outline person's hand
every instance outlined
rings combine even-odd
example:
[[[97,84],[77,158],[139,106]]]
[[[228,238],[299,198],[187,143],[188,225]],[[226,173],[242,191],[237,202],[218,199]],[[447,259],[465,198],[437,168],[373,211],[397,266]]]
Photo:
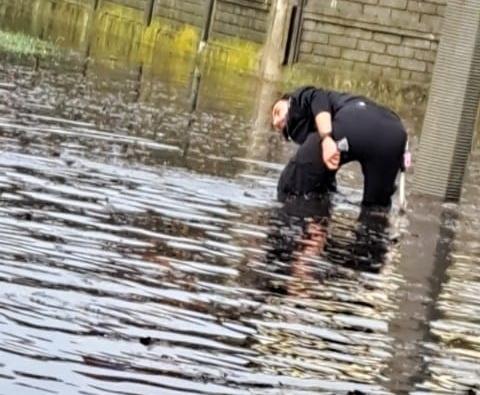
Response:
[[[336,143],[331,136],[327,136],[321,141],[322,147],[322,152],[323,160],[328,169],[333,170],[338,169],[340,162],[340,151],[339,151]]]

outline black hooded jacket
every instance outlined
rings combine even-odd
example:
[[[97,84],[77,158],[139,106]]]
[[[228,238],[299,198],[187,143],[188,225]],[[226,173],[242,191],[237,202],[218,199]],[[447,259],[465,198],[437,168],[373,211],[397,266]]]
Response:
[[[296,143],[301,145],[306,139],[308,134],[317,131],[315,120],[316,115],[325,111],[330,113],[332,117],[332,122],[334,122],[336,113],[342,108],[349,103],[356,100],[366,100],[365,98],[344,93],[320,89],[310,86],[306,86],[298,89],[293,92],[289,99],[289,105],[285,135]]]

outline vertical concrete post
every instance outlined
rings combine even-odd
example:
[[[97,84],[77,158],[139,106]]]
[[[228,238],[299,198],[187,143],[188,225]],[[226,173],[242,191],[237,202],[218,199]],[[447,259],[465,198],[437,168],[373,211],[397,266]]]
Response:
[[[265,79],[272,80],[278,79],[281,73],[281,67],[284,60],[286,38],[288,31],[290,4],[290,0],[273,0],[271,6],[269,24],[262,62],[262,74]]]
[[[184,133],[183,152],[184,159],[188,156],[190,144],[190,130],[193,120],[193,115],[197,109],[201,84],[202,75],[200,62],[203,51],[208,41],[213,23],[215,18],[215,10],[216,0],[209,0],[206,4],[204,23],[201,36],[197,50],[192,77],[190,92],[190,115],[187,122],[186,129],[186,133]]]
[[[205,19],[205,21],[202,33],[201,41],[205,43],[208,41],[210,35],[211,27],[212,27],[215,13],[214,14],[216,0],[208,0],[207,5]]]
[[[279,95],[279,88],[277,83],[263,79],[259,84],[258,88],[255,93],[255,112],[253,125],[249,132],[247,140],[248,148],[246,152],[246,159],[265,161],[270,161],[274,162],[279,160],[282,152],[282,143],[280,138],[276,139],[272,143],[271,138],[274,134],[270,126],[271,122],[271,110],[272,104]],[[273,148],[272,144],[277,144]]]
[[[155,4],[156,0],[149,0],[146,2],[145,9],[145,24],[149,27],[152,21],[153,15],[155,8]]]
[[[296,62],[298,58],[301,37],[303,24],[303,12],[306,0],[297,0],[297,4],[292,6],[289,30],[287,39],[283,64],[290,65]]]
[[[201,56],[208,40],[210,35],[210,31],[212,26],[215,15],[215,6],[216,0],[208,0],[206,6],[204,23],[200,40],[197,50],[195,61],[195,67],[193,73],[191,88],[190,103],[190,111],[192,112],[196,111],[197,106],[198,102],[198,96],[200,88],[201,76],[200,66]]]
[[[97,12],[101,5],[101,0],[94,0],[93,3],[93,8],[92,8],[88,18],[88,23],[85,27],[86,34],[85,35],[85,53],[84,64],[82,70],[82,75],[87,76],[89,63],[90,63],[90,59],[92,48],[94,41],[96,32],[95,25],[97,18]]]
[[[448,0],[435,67],[433,74],[428,105],[419,147],[414,184],[415,191],[446,200],[458,200],[460,196],[465,170],[471,148],[480,94],[480,0]]]
[[[40,37],[42,33],[43,25],[42,3],[39,0],[35,0],[32,7],[32,31],[36,36]]]

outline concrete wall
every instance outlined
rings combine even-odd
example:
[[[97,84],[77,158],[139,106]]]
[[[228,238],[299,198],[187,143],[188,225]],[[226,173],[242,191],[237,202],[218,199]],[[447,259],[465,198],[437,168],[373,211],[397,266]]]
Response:
[[[445,0],[308,0],[305,8],[298,59],[299,62],[316,64],[337,69],[357,70],[361,72],[367,71],[389,78],[424,82],[430,80],[439,40],[442,22],[446,4]]]
[[[415,180],[415,190],[447,200],[458,200],[460,196],[465,172],[476,127],[480,98],[480,0],[449,0],[448,11],[444,23],[444,35],[440,44],[430,91],[430,99],[427,109],[417,156]]]

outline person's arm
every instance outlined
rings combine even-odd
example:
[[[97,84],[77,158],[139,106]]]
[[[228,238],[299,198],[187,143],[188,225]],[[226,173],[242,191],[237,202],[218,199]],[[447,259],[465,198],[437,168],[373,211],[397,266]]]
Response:
[[[330,170],[334,170],[338,169],[340,162],[340,153],[336,143],[332,137],[332,133],[333,129],[332,124],[332,119],[330,107],[327,95],[324,91],[317,90],[312,94],[311,110],[315,117],[315,123],[321,138],[323,161]]]
[[[318,131],[322,140],[326,137],[332,134],[332,123],[331,116],[330,112],[326,111],[321,112],[315,116],[315,121],[317,128]]]

